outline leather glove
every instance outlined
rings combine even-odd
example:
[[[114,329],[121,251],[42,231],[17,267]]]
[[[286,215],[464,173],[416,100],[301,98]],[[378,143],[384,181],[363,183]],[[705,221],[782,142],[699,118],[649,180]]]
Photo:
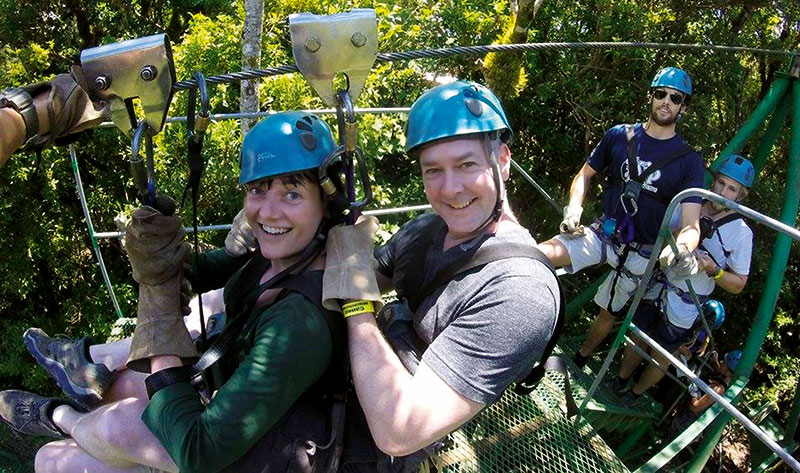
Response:
[[[559,227],[560,233],[568,238],[576,238],[584,235],[584,228],[580,223],[580,219],[583,209],[580,205],[568,205],[564,207],[563,213],[564,217]]]
[[[225,252],[230,256],[237,257],[253,251],[258,248],[258,242],[244,214],[244,209],[241,209],[236,215],[232,223],[232,227],[228,233],[225,240]]]
[[[342,225],[332,228],[328,233],[326,245],[326,263],[323,278],[323,306],[331,310],[340,311],[339,300],[359,300],[372,301],[380,304],[381,298],[375,274],[375,268],[377,264],[373,256],[375,234],[378,228],[378,220],[371,216],[362,218],[354,225]],[[376,312],[380,307],[375,306]]]
[[[125,245],[133,271],[134,278],[139,284],[139,294],[137,323],[134,333],[127,365],[129,369],[141,372],[150,372],[150,357],[161,355],[172,355],[182,357],[186,363],[197,357],[197,352],[183,321],[181,290],[183,286],[183,263],[189,251],[189,245],[184,240],[185,234],[179,218],[175,215],[166,216],[150,206],[144,206],[134,211],[126,227]]]
[[[699,265],[694,255],[683,245],[678,245],[679,254],[675,254],[671,246],[665,247],[659,256],[659,262],[662,269],[669,278],[682,280],[691,277],[699,272]]]
[[[60,74],[51,80],[23,87],[33,98],[46,92],[50,129],[48,133],[42,133],[29,144],[28,149],[43,149],[53,144],[60,145],[69,144],[75,140],[80,132],[97,126],[103,121],[110,118],[110,109],[107,103],[100,100],[93,102],[88,93],[91,89],[87,85],[81,66],[72,66],[70,74]]]

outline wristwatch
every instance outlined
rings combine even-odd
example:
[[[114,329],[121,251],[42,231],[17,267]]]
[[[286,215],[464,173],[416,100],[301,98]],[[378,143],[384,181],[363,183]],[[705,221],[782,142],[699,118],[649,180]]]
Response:
[[[39,123],[37,113],[31,96],[28,92],[21,88],[9,88],[0,92],[0,108],[4,108],[8,107],[12,108],[20,114],[25,124],[26,130],[26,136],[22,147],[23,149],[34,139],[39,136]]]
[[[179,367],[173,367],[162,370],[152,374],[145,378],[145,384],[148,396],[151,399],[156,392],[173,384],[181,382],[186,382],[191,380],[191,366],[181,366]]]

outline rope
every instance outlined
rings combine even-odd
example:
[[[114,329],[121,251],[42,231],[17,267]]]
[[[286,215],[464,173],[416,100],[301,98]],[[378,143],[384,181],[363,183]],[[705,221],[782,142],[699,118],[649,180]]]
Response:
[[[671,43],[625,42],[557,42],[553,43],[526,43],[491,45],[458,47],[390,53],[378,53],[377,61],[382,63],[407,60],[443,58],[460,55],[483,55],[493,52],[511,52],[539,50],[637,49],[711,51],[734,53],[739,52],[766,55],[790,56],[798,53],[784,50],[773,50],[739,46],[711,45]],[[292,73],[300,71],[296,65],[285,65],[266,69],[257,69],[208,77],[205,82],[214,84],[236,82]],[[173,84],[173,90],[180,90],[193,88],[197,86],[195,80],[187,80]]]

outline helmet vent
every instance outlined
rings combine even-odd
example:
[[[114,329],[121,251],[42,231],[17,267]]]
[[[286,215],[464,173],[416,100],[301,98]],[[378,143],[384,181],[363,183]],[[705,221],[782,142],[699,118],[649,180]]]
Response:
[[[317,141],[313,134],[305,132],[302,132],[299,137],[302,144],[308,151],[313,151],[316,147]]]
[[[305,117],[302,119],[297,121],[296,123],[296,127],[302,131],[313,132],[312,124],[311,120],[307,117]]]
[[[482,115],[483,107],[481,102],[475,99],[469,98],[465,100],[465,104],[467,108],[474,116],[479,117]]]

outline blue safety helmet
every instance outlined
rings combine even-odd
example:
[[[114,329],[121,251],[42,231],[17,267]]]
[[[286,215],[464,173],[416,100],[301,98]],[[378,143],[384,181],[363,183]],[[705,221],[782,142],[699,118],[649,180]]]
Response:
[[[738,155],[731,155],[727,157],[717,169],[717,173],[724,175],[738,182],[747,188],[751,187],[754,181],[755,173],[754,167],[750,160]]]
[[[733,350],[724,355],[724,361],[730,370],[735,371],[742,356],[742,351],[737,349],[738,350]]]
[[[438,86],[429,90],[416,100],[412,106],[407,120],[405,151],[410,152],[425,144],[441,139],[472,134],[498,132],[498,137],[506,143],[511,141],[513,134],[500,101],[489,89],[477,83],[465,81],[458,81]]]
[[[692,81],[687,72],[675,67],[667,67],[660,70],[654,77],[650,86],[651,88],[660,87],[669,87],[680,91],[690,96],[692,95]]]
[[[290,111],[269,116],[257,124],[245,137],[242,144],[239,180],[240,185],[269,177],[319,168],[322,162],[337,148],[329,126],[315,115],[299,111]]]
[[[703,313],[706,318],[706,320],[709,324],[711,330],[716,330],[721,327],[725,320],[725,309],[722,303],[717,300],[711,299],[702,304]]]

